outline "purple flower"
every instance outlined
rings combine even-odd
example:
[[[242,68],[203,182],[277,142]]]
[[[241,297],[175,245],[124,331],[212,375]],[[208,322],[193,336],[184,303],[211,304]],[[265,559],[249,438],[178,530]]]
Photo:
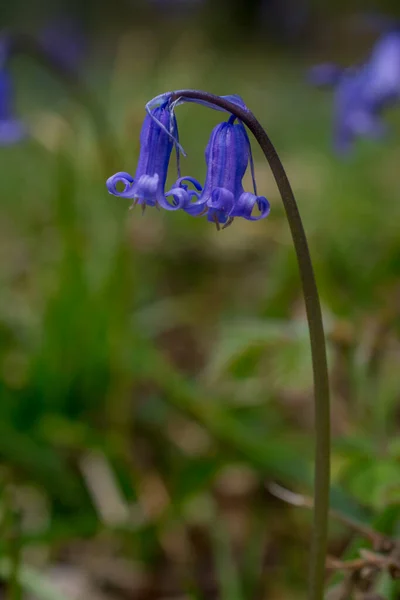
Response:
[[[254,178],[250,144],[245,128],[242,122],[235,123],[235,117],[231,116],[228,122],[224,122],[216,126],[213,130],[205,152],[207,167],[207,173],[204,188],[193,203],[185,202],[183,208],[187,213],[196,216],[207,214],[208,220],[216,223],[218,229],[222,223],[225,227],[232,223],[234,217],[242,217],[248,220],[257,220],[265,217],[269,214],[270,206],[266,198],[257,194]],[[244,192],[242,180],[250,161],[252,171],[254,188],[254,193]],[[257,204],[260,214],[253,216],[252,211]]]
[[[258,220],[269,215],[270,205],[266,198],[257,195],[250,144],[244,125],[232,114],[229,120],[218,125],[213,130],[205,152],[207,172],[204,188],[194,177],[180,177],[179,160],[180,152],[184,153],[179,143],[177,126],[174,112],[177,105],[197,100],[181,97],[171,102],[172,91],[153,98],[146,106],[147,115],[143,124],[140,138],[141,146],[138,164],[135,177],[125,172],[120,172],[107,179],[108,192],[116,196],[134,199],[134,205],[138,204],[161,207],[167,210],[181,209],[195,217],[207,214],[208,220],[216,223],[218,230],[221,224],[225,227],[232,223],[234,217],[242,217],[248,220]],[[172,150],[174,145],[177,153],[178,165],[178,178],[172,189],[165,193],[166,180]],[[254,189],[254,193],[244,192],[242,180],[250,163]],[[239,96],[225,96],[243,109],[247,108]],[[197,101],[200,104],[223,110],[206,101]],[[125,188],[118,192],[117,187],[121,182]],[[260,214],[252,215],[255,206]],[[195,189],[188,189],[191,184]],[[171,196],[171,203],[166,199]]]
[[[337,65],[333,63],[323,63],[314,66],[309,69],[307,74],[307,78],[308,82],[312,85],[319,86],[332,86],[338,83],[342,74],[343,70]]]
[[[400,99],[400,30],[393,30],[382,36],[376,43],[372,50],[370,58],[365,67],[368,77],[365,83],[365,93],[369,101],[375,103],[380,107],[384,107],[391,103]]]
[[[42,30],[39,35],[39,40],[45,51],[49,54],[57,61],[66,67],[73,70],[77,70],[78,66],[85,54],[87,49],[87,40],[82,27],[81,23],[68,16],[60,16],[47,24]]]
[[[146,116],[142,128],[140,138],[140,153],[135,178],[125,172],[117,173],[108,179],[106,184],[110,194],[125,198],[130,198],[134,200],[133,205],[152,206],[161,207],[167,210],[176,210],[183,207],[183,203],[188,202],[191,193],[184,193],[186,186],[177,185],[175,189],[165,193],[165,187],[171,154],[174,144],[178,146],[178,135],[176,121],[168,101],[150,111]],[[121,182],[125,185],[124,191],[118,191],[116,185]],[[172,204],[167,201],[168,196],[172,196]]]
[[[386,126],[380,116],[384,103],[384,98],[374,97],[370,94],[370,76],[367,68],[365,68],[358,72],[349,71],[344,74],[336,90],[334,102],[334,147],[340,153],[348,153],[356,137],[369,137],[375,140],[383,137],[386,132]]]
[[[25,125],[15,117],[14,108],[14,93],[12,77],[7,67],[8,56],[9,52],[9,38],[5,36],[0,39],[0,145],[9,145],[18,142],[24,138],[27,131]]]
[[[335,98],[335,147],[340,152],[348,152],[354,137],[365,136],[375,139],[383,138],[387,131],[387,127],[380,117],[383,111],[400,100],[400,32],[392,31],[382,36],[376,43],[372,50],[369,60],[357,69],[349,69],[345,71],[337,87]]]
[[[334,141],[335,149],[341,153],[347,153],[356,137],[364,136],[379,139],[385,135],[387,128],[381,117],[383,111],[387,108],[400,100],[400,31],[393,30],[382,36],[376,43],[368,60],[357,68],[351,68],[341,71],[333,65],[318,65],[309,71],[309,78],[312,83],[320,85],[336,84],[334,103]]]

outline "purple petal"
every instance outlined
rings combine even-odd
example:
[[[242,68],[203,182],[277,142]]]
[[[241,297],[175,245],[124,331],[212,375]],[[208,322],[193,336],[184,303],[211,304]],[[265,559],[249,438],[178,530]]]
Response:
[[[150,206],[155,206],[157,202],[161,197],[161,194],[159,188],[159,175],[156,173],[153,175],[144,174],[139,177],[140,178],[135,180],[131,191],[132,195],[131,197],[139,199],[139,204],[144,203]]]
[[[106,185],[109,193],[115,196],[127,198],[132,198],[132,188],[134,183],[134,179],[129,173],[123,172],[119,172],[107,179]],[[124,191],[118,191],[116,188],[117,183],[122,182],[125,186]]]
[[[233,208],[235,199],[233,193],[228,190],[224,188],[216,188],[212,191],[211,198],[208,200],[207,205],[210,209],[214,209],[222,212],[226,214],[226,215],[230,214]]]
[[[233,209],[228,216],[235,217],[242,217],[248,220],[255,221],[267,217],[270,211],[270,205],[268,201],[265,197],[259,196],[246,192],[244,192],[236,202]],[[260,215],[252,216],[252,212],[256,203],[260,211]]]
[[[176,189],[182,189],[186,192],[187,196],[187,200],[182,208],[189,214],[192,216],[199,216],[204,210],[206,203],[206,198],[199,201],[200,194],[202,190],[201,184],[194,178],[185,176],[187,177],[180,177],[176,182],[172,191],[175,192]],[[183,182],[188,182],[192,184],[197,189],[193,190],[189,190],[188,185]],[[196,199],[193,201],[191,200]]]
[[[187,192],[185,189],[176,187],[165,193],[165,198],[161,198],[158,201],[161,207],[167,210],[173,210],[184,209],[186,205],[190,204],[190,194],[194,192]],[[172,206],[166,199],[166,198],[172,196],[173,200]]]
[[[198,191],[199,191],[203,190],[201,185],[195,178],[188,176],[183,176],[185,177],[181,177],[175,182],[175,186],[180,187],[184,187],[182,188],[187,189],[188,186],[184,183],[182,182],[188,181],[190,184],[191,182]]]

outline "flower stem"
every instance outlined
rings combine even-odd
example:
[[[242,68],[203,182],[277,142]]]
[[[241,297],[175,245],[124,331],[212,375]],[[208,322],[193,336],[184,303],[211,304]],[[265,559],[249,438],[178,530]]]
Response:
[[[330,415],[329,384],[325,340],[320,302],[311,259],[306,236],[296,201],[284,168],[276,151],[266,132],[250,110],[241,107],[221,97],[200,90],[180,90],[172,93],[171,102],[179,99],[198,100],[205,101],[225,110],[240,119],[251,131],[261,148],[269,164],[275,179],[283,202],[293,241],[299,267],[310,335],[314,383],[315,445],[314,513],[311,552],[308,600],[322,600],[324,595],[325,562],[327,543],[330,479]]]

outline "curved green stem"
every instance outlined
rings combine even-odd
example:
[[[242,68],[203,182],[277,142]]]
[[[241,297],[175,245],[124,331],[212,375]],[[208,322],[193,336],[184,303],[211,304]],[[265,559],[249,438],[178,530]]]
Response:
[[[11,37],[10,58],[20,54],[29,56],[55,75],[62,83],[64,83],[71,94],[88,112],[92,120],[98,143],[98,147],[105,172],[112,172],[117,161],[116,145],[101,106],[94,96],[84,84],[74,70],[70,68],[61,61],[57,59],[44,49],[40,43],[30,36],[22,34],[16,34]]]
[[[329,384],[324,331],[319,297],[306,236],[296,201],[284,168],[274,147],[267,134],[255,117],[247,108],[243,108],[221,97],[198,90],[179,90],[172,94],[171,101],[183,99],[204,101],[221,108],[238,117],[251,131],[259,144],[269,164],[277,184],[283,202],[293,241],[299,267],[307,315],[311,347],[313,369],[314,385],[315,427],[316,431],[315,442],[314,518],[311,551],[309,591],[309,600],[322,600],[324,593],[325,561],[327,542],[330,477],[330,415]]]

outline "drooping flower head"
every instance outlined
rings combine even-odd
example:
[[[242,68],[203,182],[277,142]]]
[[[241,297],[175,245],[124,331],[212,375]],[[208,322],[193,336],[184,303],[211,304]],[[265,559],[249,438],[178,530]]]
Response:
[[[175,107],[184,102],[196,102],[212,108],[217,108],[209,102],[180,97],[172,102],[172,93],[166,93],[155,98],[146,105],[147,115],[143,124],[140,138],[141,146],[135,178],[125,172],[119,172],[107,180],[107,188],[111,194],[121,197],[134,199],[134,204],[162,207],[168,210],[182,209],[193,216],[207,215],[208,220],[216,223],[218,230],[221,224],[225,227],[229,225],[235,217],[242,217],[248,220],[257,220],[267,216],[269,212],[269,203],[265,197],[257,195],[250,143],[244,125],[233,114],[229,120],[218,125],[213,130],[205,152],[207,172],[204,188],[194,177],[180,177],[179,162],[179,155],[183,150],[178,141],[178,133],[175,115]],[[172,189],[165,193],[165,187],[171,154],[175,145],[178,161],[178,178]],[[249,165],[252,173],[254,193],[244,192],[242,180]],[[237,96],[227,96],[226,99],[244,109],[244,102]],[[121,182],[125,189],[118,191],[117,186]],[[252,215],[255,206],[260,214]],[[189,189],[190,183],[195,189]],[[171,196],[171,203],[166,199]]]
[[[165,187],[170,159],[174,144],[178,146],[178,134],[175,116],[167,101],[150,111],[145,117],[140,136],[140,153],[136,173],[134,177],[125,172],[119,172],[107,180],[107,187],[110,193],[116,196],[133,199],[135,204],[160,207],[169,210],[175,210],[182,207],[179,185],[177,190],[165,193]],[[121,182],[125,185],[124,191],[118,191],[116,185]],[[172,204],[165,199],[172,195]]]
[[[12,77],[8,65],[10,49],[10,38],[6,35],[0,36],[0,145],[8,145],[18,142],[25,137],[27,131],[25,126],[20,120],[15,117],[14,106],[14,90]]]
[[[221,123],[213,129],[205,153],[207,172],[204,187],[195,202],[183,208],[186,212],[195,216],[206,212],[209,221],[215,222],[218,229],[221,223],[226,226],[232,222],[234,217],[242,217],[248,220],[257,220],[268,215],[270,208],[267,198],[257,195],[254,177],[250,144],[244,125],[240,121],[235,123],[235,117],[233,116],[226,122]],[[242,181],[249,164],[251,165],[254,185],[254,193],[244,192]],[[260,212],[256,217],[252,215],[253,208],[257,205]]]

